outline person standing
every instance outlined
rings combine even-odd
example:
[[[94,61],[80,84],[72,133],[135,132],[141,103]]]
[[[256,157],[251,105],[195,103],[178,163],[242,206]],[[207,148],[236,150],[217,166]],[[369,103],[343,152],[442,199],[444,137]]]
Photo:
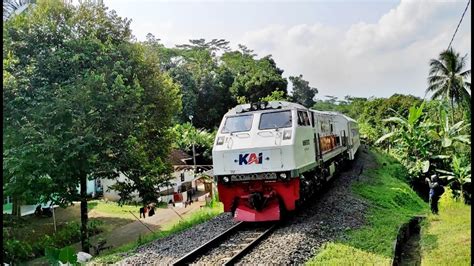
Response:
[[[150,205],[149,208],[149,217],[153,216],[155,214],[154,205]]]
[[[444,191],[444,189],[439,183],[438,177],[435,173],[431,176],[431,180],[428,178],[425,179],[428,183],[430,189],[429,194],[429,201],[431,210],[433,214],[438,214],[438,202],[441,195]]]
[[[146,213],[148,209],[148,208],[145,204],[144,206],[140,208],[139,213],[140,211],[140,218],[142,218],[142,214],[144,219],[146,214]]]

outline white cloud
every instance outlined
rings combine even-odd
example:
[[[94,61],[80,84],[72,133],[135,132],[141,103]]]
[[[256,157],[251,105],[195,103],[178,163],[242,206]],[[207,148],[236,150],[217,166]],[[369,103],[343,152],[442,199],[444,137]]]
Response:
[[[431,58],[436,58],[442,50],[446,49],[463,10],[458,7],[462,5],[447,2],[419,1],[402,1],[399,5],[380,18],[377,23],[371,24],[360,22],[345,29],[319,24],[309,25],[303,24],[291,26],[283,25],[273,25],[244,34],[240,41],[261,55],[272,54],[279,67],[283,68],[286,76],[302,74],[315,87],[319,89],[319,95],[333,95],[341,97],[346,95],[361,96],[389,96],[395,93],[412,94],[423,98],[429,68],[428,63]],[[454,41],[454,48],[463,55],[468,52],[470,61],[470,24],[471,16],[468,10]]]

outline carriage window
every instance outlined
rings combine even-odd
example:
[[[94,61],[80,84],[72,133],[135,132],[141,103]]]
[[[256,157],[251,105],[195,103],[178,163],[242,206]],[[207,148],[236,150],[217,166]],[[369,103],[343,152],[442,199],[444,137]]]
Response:
[[[310,123],[309,117],[307,113],[308,112],[303,111],[299,111],[297,112],[298,116],[298,125],[301,126],[308,126],[312,125]]]
[[[227,117],[222,130],[222,133],[237,132],[243,132],[248,131],[252,128],[253,115],[243,115],[239,116]]]
[[[354,137],[358,135],[358,130],[356,129],[351,129],[352,135],[353,137],[354,135]]]
[[[266,113],[262,113],[260,120],[259,129],[270,129],[292,127],[291,111],[287,110],[289,111],[272,112]]]

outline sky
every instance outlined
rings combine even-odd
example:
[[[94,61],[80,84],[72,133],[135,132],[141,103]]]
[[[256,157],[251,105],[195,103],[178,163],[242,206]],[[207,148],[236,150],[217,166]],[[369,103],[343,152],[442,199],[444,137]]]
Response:
[[[152,33],[167,47],[185,43],[190,39],[227,39],[233,49],[239,44],[244,44],[260,57],[272,55],[278,67],[284,70],[283,77],[300,75],[319,91],[316,98],[323,99],[326,94],[342,98],[347,95],[361,97],[389,97],[395,93],[409,94],[423,98],[425,94],[429,69],[429,60],[438,57],[441,51],[447,48],[468,1],[449,1],[422,0],[404,1],[382,0],[350,1],[334,0],[316,1],[248,0],[232,1],[216,0],[212,1],[184,0],[104,0],[104,4],[110,8],[116,10],[119,16],[130,18],[132,31],[138,40],[144,40],[147,33]],[[471,7],[469,6],[453,42],[452,47],[463,56],[467,55],[469,69],[471,62]]]

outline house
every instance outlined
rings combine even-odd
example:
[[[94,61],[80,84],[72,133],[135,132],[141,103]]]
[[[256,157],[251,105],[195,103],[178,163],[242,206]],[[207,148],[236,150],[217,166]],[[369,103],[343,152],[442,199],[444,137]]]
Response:
[[[206,170],[210,169],[213,166],[206,166],[200,165],[196,166],[196,174],[194,171],[193,157],[182,150],[172,149],[167,160],[172,164],[174,171],[170,183],[172,184],[168,189],[160,190],[161,200],[164,202],[175,201],[175,197],[176,193],[185,194],[183,192],[192,188],[197,191],[199,186],[204,184],[201,180],[201,174]],[[106,199],[112,201],[118,201],[120,198],[118,192],[110,188],[113,185],[118,181],[123,182],[128,179],[121,173],[117,180],[105,179],[99,180],[102,186],[103,196]],[[140,199],[137,191],[132,195],[133,201],[139,201]],[[184,196],[182,200],[186,200],[186,196]]]

